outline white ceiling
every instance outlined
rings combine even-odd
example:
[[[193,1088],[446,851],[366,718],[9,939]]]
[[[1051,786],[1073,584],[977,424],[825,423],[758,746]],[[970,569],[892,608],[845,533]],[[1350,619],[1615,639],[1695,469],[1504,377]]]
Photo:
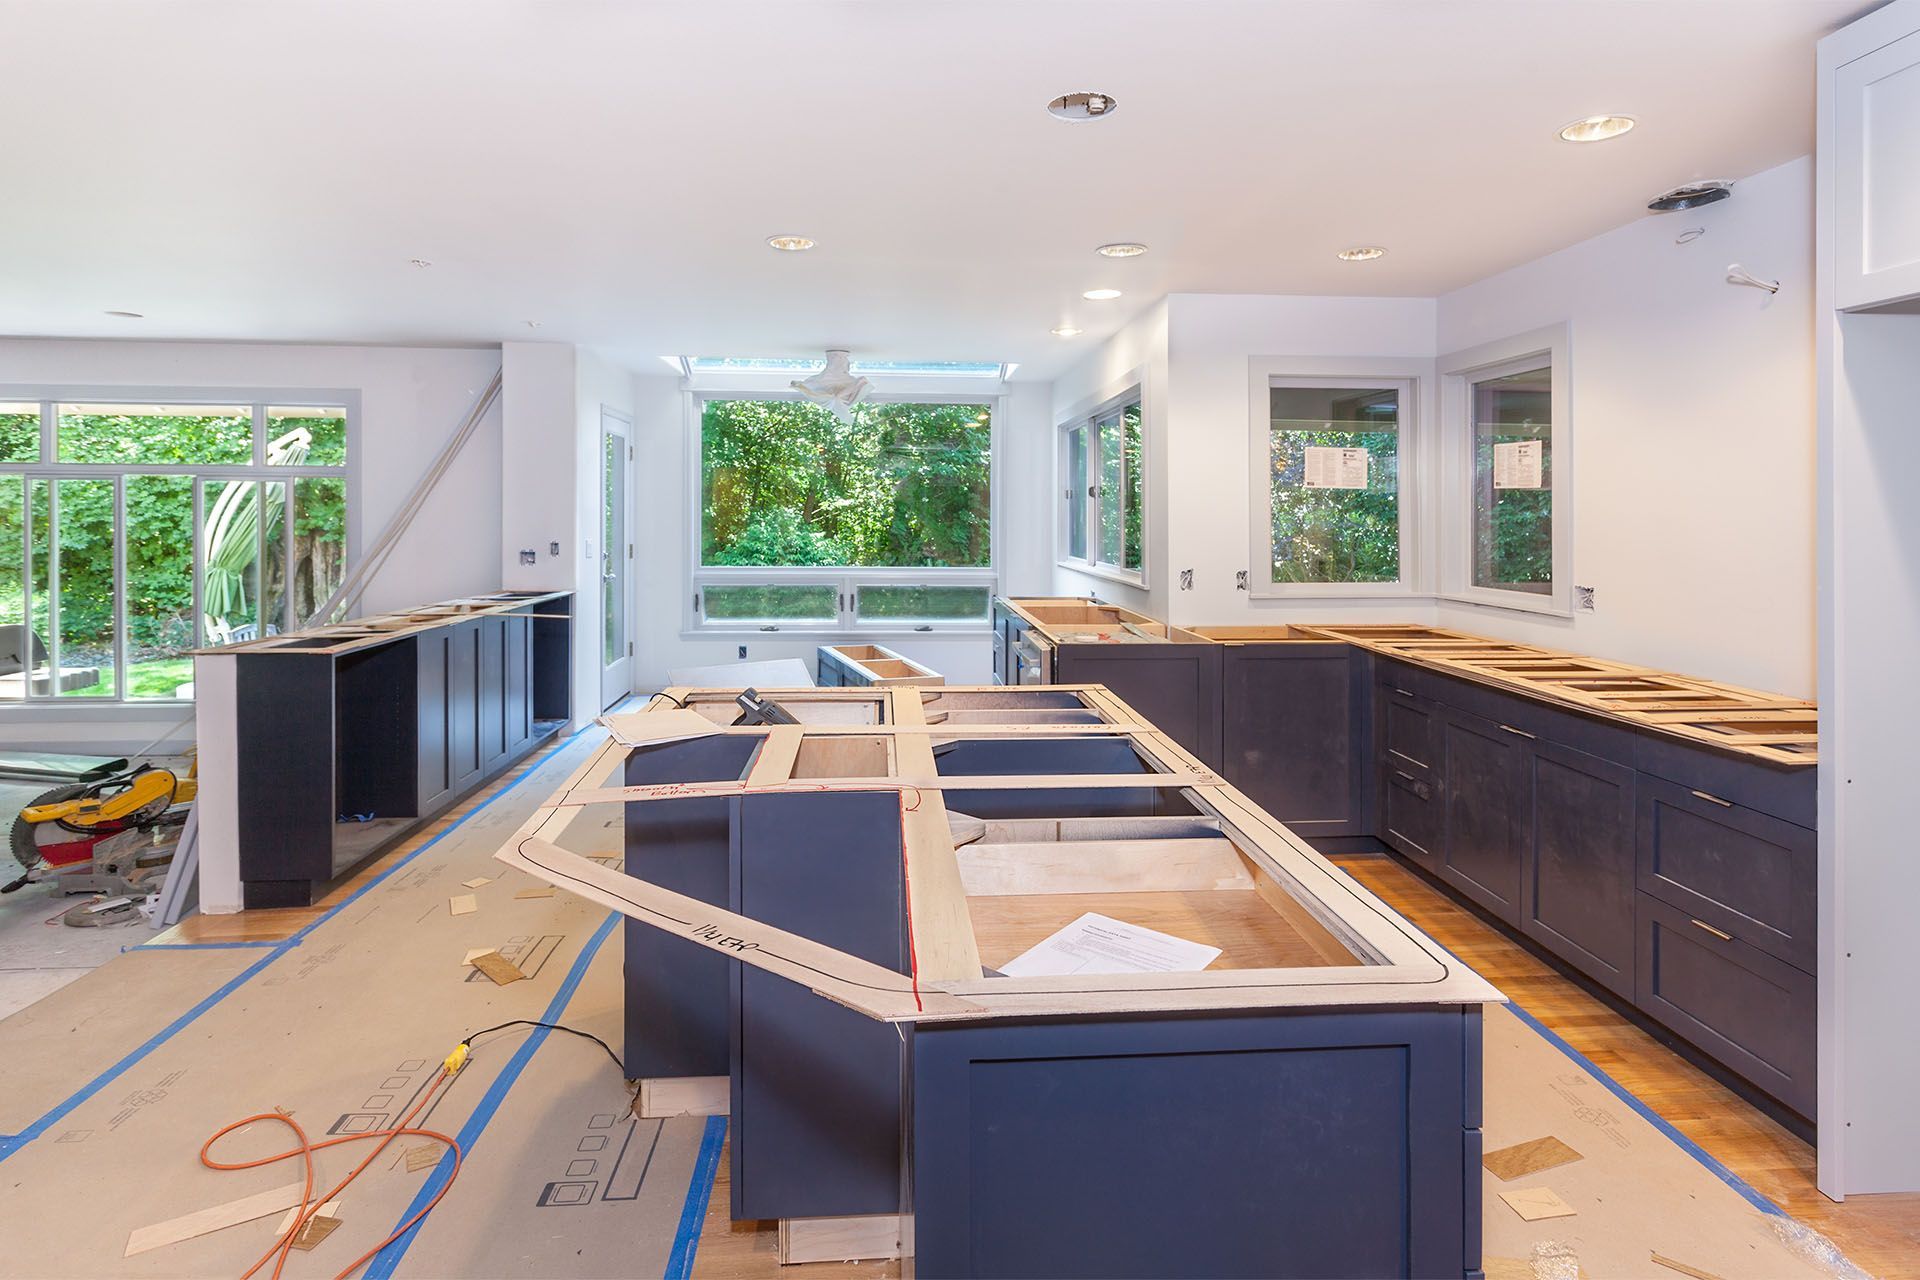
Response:
[[[576,341],[649,373],[662,353],[785,355],[850,344],[864,358],[1018,360],[1022,377],[1050,377],[1151,300],[1170,291],[1434,295],[1631,220],[1654,193],[1690,178],[1744,176],[1811,150],[1814,39],[1872,4],[1842,0],[693,0],[275,0],[0,0],[0,332],[37,335],[411,342]],[[1636,114],[1638,130],[1597,146],[1558,142],[1560,124],[1598,111]],[[1065,124],[1043,111],[1053,95],[1086,88],[1113,94],[1120,109],[1097,123]],[[1143,259],[1109,262],[1092,247],[1125,238],[1153,246]],[[763,238],[792,231],[820,242],[810,254],[775,254]],[[1365,242],[1389,247],[1383,261],[1343,264],[1334,251]],[[1081,301],[1097,285],[1125,289],[1118,303]],[[1047,333],[1067,321],[1087,330],[1071,341]]]

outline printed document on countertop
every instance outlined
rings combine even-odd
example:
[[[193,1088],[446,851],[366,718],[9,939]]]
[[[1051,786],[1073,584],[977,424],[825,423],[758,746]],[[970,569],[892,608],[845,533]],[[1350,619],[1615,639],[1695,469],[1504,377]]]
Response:
[[[1000,972],[1009,977],[1035,977],[1083,974],[1110,974],[1202,971],[1222,954],[1222,950],[1094,913],[1087,913],[1000,968]]]

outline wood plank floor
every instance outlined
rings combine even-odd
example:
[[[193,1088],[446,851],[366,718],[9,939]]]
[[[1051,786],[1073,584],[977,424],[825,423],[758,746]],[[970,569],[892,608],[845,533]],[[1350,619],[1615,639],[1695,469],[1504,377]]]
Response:
[[[1663,1045],[1596,997],[1386,854],[1336,857],[1332,860],[1477,971],[1703,1149],[1799,1221],[1827,1235],[1853,1262],[1882,1280],[1920,1280],[1920,1194],[1855,1196],[1840,1204],[1829,1200],[1815,1188],[1814,1150],[1756,1108]]]

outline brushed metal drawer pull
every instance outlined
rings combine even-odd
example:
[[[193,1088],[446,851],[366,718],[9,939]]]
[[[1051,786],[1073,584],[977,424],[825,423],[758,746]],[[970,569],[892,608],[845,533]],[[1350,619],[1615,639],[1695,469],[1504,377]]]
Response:
[[[1728,933],[1697,919],[1690,918],[1690,923],[1716,937],[1724,941],[1730,942],[1734,940],[1732,935]]]
[[[1732,802],[1696,789],[1690,792],[1693,796],[1720,806],[1730,808],[1735,806]]]
[[[1404,697],[1411,698],[1416,697],[1413,693],[1407,690],[1401,688],[1395,687],[1394,692],[1399,695]]]
[[[1536,735],[1505,724],[1500,724],[1498,727],[1503,731],[1532,740],[1536,738]]]
[[[1414,783],[1418,780],[1404,771],[1399,770],[1395,770],[1395,775],[1399,778],[1409,783]]]

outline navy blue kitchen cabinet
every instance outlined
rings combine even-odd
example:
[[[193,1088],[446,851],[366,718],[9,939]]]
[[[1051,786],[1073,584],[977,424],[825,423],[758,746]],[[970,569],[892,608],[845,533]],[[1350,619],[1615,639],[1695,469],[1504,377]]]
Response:
[[[1544,740],[1532,740],[1525,752],[1521,830],[1523,883],[1521,929],[1528,936],[1626,1000],[1634,1000],[1635,912],[1636,776],[1632,768]]]
[[[1525,737],[1511,727],[1447,707],[1440,712],[1441,793],[1444,799],[1444,824],[1437,872],[1444,881],[1509,925],[1519,925],[1522,872],[1518,829],[1525,819]]]
[[[1229,643],[1221,646],[1222,776],[1292,830],[1311,841],[1366,836],[1370,727],[1367,654],[1346,644],[1279,641],[1268,643]]]

